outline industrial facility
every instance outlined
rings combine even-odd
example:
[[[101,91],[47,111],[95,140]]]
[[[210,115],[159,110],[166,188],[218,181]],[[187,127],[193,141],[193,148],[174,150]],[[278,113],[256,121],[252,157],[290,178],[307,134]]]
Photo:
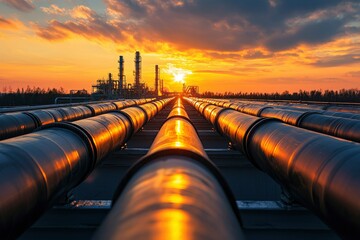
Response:
[[[119,64],[118,71],[119,69],[118,79],[114,79],[111,73],[108,74],[108,80],[97,80],[96,84],[92,86],[92,93],[93,99],[105,99],[126,98],[130,98],[151,97],[149,96],[156,97],[159,95],[154,92],[150,92],[148,87],[143,83],[141,81],[141,69],[142,59],[139,51],[136,51],[134,61],[135,65],[134,78],[134,83],[127,83],[127,79],[124,73],[124,67],[125,61],[123,56],[119,56],[118,64]],[[155,85],[159,85],[156,82]]]
[[[149,97],[168,96],[175,95],[178,93],[168,92],[164,92],[164,80],[160,76],[160,67],[157,65],[155,65],[155,69],[154,86],[152,91],[142,80],[142,58],[139,51],[136,51],[134,61],[134,80],[132,83],[129,81],[124,73],[124,69],[125,61],[123,56],[119,56],[118,65],[119,63],[118,72],[118,79],[114,79],[111,73],[108,74],[108,79],[104,80],[98,79],[95,85],[92,85],[92,99],[106,99],[129,98],[144,98]],[[186,95],[195,96],[199,95],[199,86],[186,86],[184,82],[183,87],[183,91]]]

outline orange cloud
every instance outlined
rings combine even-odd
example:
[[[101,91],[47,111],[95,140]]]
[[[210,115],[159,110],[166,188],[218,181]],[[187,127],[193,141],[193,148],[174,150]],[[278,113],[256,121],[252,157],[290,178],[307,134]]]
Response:
[[[97,17],[97,15],[95,11],[94,11],[90,8],[86,6],[82,5],[75,6],[73,9],[69,9],[61,8],[55,4],[51,4],[50,7],[41,7],[42,12],[52,15],[63,15],[61,16],[68,15],[75,19],[93,19]]]
[[[0,16],[0,28],[5,29],[18,29],[22,26],[24,25],[18,20],[8,19],[7,19]]]
[[[45,13],[55,15],[64,15],[66,14],[66,10],[65,8],[61,8],[54,4],[51,4],[50,7],[41,7],[40,9]]]
[[[94,11],[88,7],[83,5],[81,5],[74,7],[70,12],[71,17],[72,17],[76,19],[84,19],[93,20],[96,18],[98,18],[98,16],[95,11]]]
[[[106,40],[110,40],[114,42],[120,42],[124,37],[121,30],[118,26],[111,23],[97,14],[89,8],[83,6],[79,6],[70,11],[71,16],[75,18],[64,22],[53,20],[49,21],[47,26],[44,27],[39,24],[33,23],[32,26],[35,30],[36,34],[41,37],[48,40],[64,40],[72,37],[78,35],[89,39]]]

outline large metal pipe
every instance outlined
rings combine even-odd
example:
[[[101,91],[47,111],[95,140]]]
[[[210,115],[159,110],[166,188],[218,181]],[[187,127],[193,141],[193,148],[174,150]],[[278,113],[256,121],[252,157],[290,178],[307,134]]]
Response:
[[[237,206],[234,199],[221,175],[210,161],[204,150],[195,130],[183,108],[177,107],[178,102],[157,135],[147,155],[132,167],[121,183],[114,197],[112,209],[95,236],[95,239],[244,239],[240,225]]]
[[[355,119],[360,120],[360,114],[349,113],[347,112],[335,112],[329,111],[326,111],[322,112],[322,114],[332,116],[346,118]]]
[[[342,118],[340,117],[336,117],[321,115],[323,114],[311,113],[313,114],[308,114],[303,117],[300,121],[298,125],[299,127],[330,135],[349,140],[357,142],[360,142],[360,120]]]
[[[329,105],[331,106],[326,107],[326,110],[336,112],[349,113],[360,114],[360,108],[358,103],[357,102],[357,107],[345,106],[335,106]]]
[[[3,239],[13,239],[29,226],[60,196],[83,180],[91,168],[92,163],[90,152],[83,139],[77,134],[70,130],[58,128],[53,128],[0,142],[0,157],[1,161],[0,182],[0,189],[1,193],[0,204],[0,234]]]
[[[124,144],[127,139],[134,133],[131,123],[132,117],[119,111],[109,113],[73,122],[56,123],[43,130],[6,140],[0,142],[0,161],[1,165],[0,178],[0,191],[3,195],[0,199],[0,235],[2,239],[11,239],[17,236],[30,225],[49,207],[61,196],[69,190],[83,181],[103,158],[110,152]],[[136,119],[139,125],[146,124],[146,117]],[[139,107],[131,107],[137,109]]]
[[[32,131],[41,126],[44,126],[55,122],[72,121],[102,114],[119,109],[120,109],[134,105],[141,104],[152,101],[152,99],[137,99],[135,100],[131,100],[111,102],[94,103],[83,105],[49,109],[35,110],[24,112],[5,114],[0,115],[0,140],[9,138],[32,132]],[[157,101],[156,104],[162,104],[162,101]]]
[[[95,103],[100,103],[105,102],[107,101],[86,101],[88,102],[75,103],[57,104],[39,105],[32,106],[28,106],[10,107],[0,108],[0,113],[9,113],[20,112],[36,110],[42,109],[59,108],[64,107],[77,106]]]
[[[256,104],[234,104],[227,102],[212,100],[211,102],[218,106],[222,106],[234,109],[241,112],[255,116],[277,119],[289,124],[314,131],[341,138],[353,141],[360,142],[360,121],[356,120],[355,114],[352,114],[354,119],[345,118],[328,115],[324,115],[327,111],[305,111],[282,108],[278,108],[271,106],[267,106]],[[202,100],[197,100],[194,106],[201,114],[204,108],[210,103],[203,102]]]
[[[178,98],[173,108],[170,112],[168,116],[168,118],[175,117],[183,117],[187,119],[189,119],[189,117],[182,103],[181,98]]]
[[[340,103],[315,102],[311,102],[309,105],[306,101],[302,103],[294,103],[286,100],[273,102],[271,101],[260,101],[238,100],[202,98],[192,98],[197,101],[202,101],[214,104],[223,107],[237,109],[247,105],[256,105],[272,107],[281,108],[298,111],[313,111],[320,112],[325,115],[337,116],[339,117],[360,119],[360,112],[359,103],[350,103],[335,105]]]
[[[0,117],[0,140],[6,138],[12,137],[18,135],[25,134],[30,132],[38,127],[36,119],[34,119],[31,115],[23,113],[12,113],[8,114],[1,114]]]
[[[267,173],[279,183],[298,201],[316,213],[337,232],[344,238],[360,238],[360,161],[360,144],[339,139],[288,125],[276,120],[260,118],[241,113],[230,109],[218,110],[215,123],[216,128],[233,142],[236,147],[246,154],[249,159],[260,169]],[[210,116],[205,114],[206,118],[210,120]],[[193,101],[188,101],[194,105]]]

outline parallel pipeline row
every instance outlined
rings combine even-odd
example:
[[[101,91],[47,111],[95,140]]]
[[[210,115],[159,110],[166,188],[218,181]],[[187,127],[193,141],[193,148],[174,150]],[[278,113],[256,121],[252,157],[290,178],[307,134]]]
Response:
[[[220,173],[207,156],[198,135],[181,102],[177,101],[153,142],[147,154],[143,157],[130,169],[117,189],[112,202],[112,209],[96,233],[94,239],[245,239],[241,225],[241,221],[235,200],[228,186]]]
[[[345,116],[350,113],[360,114],[360,104],[358,103],[329,102],[304,101],[273,100],[275,101],[269,100],[264,101],[254,100],[230,99],[224,99],[202,98],[198,98],[198,100],[219,102],[223,102],[227,104],[235,104],[241,106],[254,105],[258,105],[290,109],[299,110],[310,110],[327,113],[330,115],[341,116]]]
[[[195,130],[180,101],[177,101],[173,110],[157,135],[148,153],[131,168],[114,194],[112,210],[96,234],[97,239],[189,238],[202,239],[244,239],[241,221],[234,198],[223,178],[211,162],[205,152]],[[344,237],[360,236],[359,229],[360,192],[358,188],[360,181],[358,174],[360,167],[358,160],[360,156],[359,144],[341,140],[285,124],[277,120],[261,118],[197,101],[193,99],[185,99],[194,106],[213,124],[214,128],[230,139],[234,147],[241,150],[255,166],[268,174],[283,186],[285,190],[301,203],[316,213],[337,232]],[[18,235],[29,226],[48,208],[65,193],[83,181],[107,154],[122,145],[151,118],[163,108],[172,99],[166,99],[69,123],[57,123],[37,132],[0,142],[0,154],[5,167],[0,174],[0,190],[8,194],[0,199],[0,211],[4,213],[0,223],[2,235],[10,238]],[[172,232],[174,223],[180,231]]]
[[[13,137],[32,132],[36,129],[55,122],[69,121],[73,121],[90,117],[121,109],[128,107],[153,101],[155,99],[132,99],[130,100],[98,102],[94,102],[83,104],[68,104],[56,105],[56,107],[50,107],[53,105],[44,105],[47,107],[39,109],[39,106],[20,108],[13,108],[11,113],[0,114],[0,140]],[[14,111],[19,110],[21,111]]]
[[[157,101],[127,108],[72,122],[59,122],[47,125],[44,129],[28,134],[1,141],[0,146],[1,169],[0,174],[0,190],[2,194],[0,201],[0,236],[11,239],[19,235],[60,198],[70,190],[82,182],[96,167],[106,155],[115,149],[119,148],[148,121],[156,115],[166,105],[173,99],[164,99]]]
[[[191,104],[212,124],[217,131],[229,139],[233,147],[244,153],[254,166],[266,173],[282,186],[284,190],[300,203],[314,212],[342,237],[351,239],[355,236],[360,236],[360,174],[360,144],[307,130],[286,124],[274,118],[257,117],[228,108],[221,107],[205,102],[200,99],[184,98]],[[289,122],[295,122],[299,114],[283,114],[289,118],[294,118]],[[258,106],[252,106],[247,111],[255,109],[260,112],[267,110]],[[207,101],[224,105],[214,100]]]
[[[29,106],[25,106],[5,107],[1,107],[0,110],[0,114],[9,113],[19,112],[23,112],[35,110],[44,109],[54,108],[71,107],[82,105],[94,104],[112,102],[116,102],[120,100],[101,100],[99,101],[91,101],[81,102],[71,103],[55,104],[37,105]],[[144,101],[141,99],[122,99],[124,101],[133,100],[137,100]],[[146,99],[147,101],[150,99]]]
[[[337,112],[318,109],[325,107],[313,105],[306,106],[298,105],[293,106],[279,105],[265,105],[252,102],[236,101],[232,102],[223,100],[207,99],[193,99],[197,102],[195,107],[198,109],[203,109],[207,104],[211,104],[225,108],[229,108],[247,114],[259,117],[277,119],[285,123],[299,127],[326,134],[356,142],[360,142],[360,114],[345,112]],[[358,108],[354,108],[355,111]]]

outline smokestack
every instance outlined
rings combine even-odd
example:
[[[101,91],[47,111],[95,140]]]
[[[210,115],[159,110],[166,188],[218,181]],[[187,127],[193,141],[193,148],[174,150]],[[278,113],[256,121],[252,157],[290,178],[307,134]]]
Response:
[[[112,75],[110,72],[108,75],[108,81],[109,85],[108,86],[108,90],[107,94],[110,94],[110,96],[113,92],[113,86]]]
[[[136,51],[135,56],[135,84],[135,88],[139,88],[140,87],[141,73],[141,59],[140,52],[138,51]]]
[[[164,83],[162,78],[160,81],[160,92],[162,96],[164,92]]]
[[[159,77],[160,73],[158,65],[155,65],[155,95],[158,96],[159,96]]]
[[[124,78],[124,60],[123,56],[120,56],[119,59],[118,64],[119,62],[119,89],[120,91],[123,90]]]

